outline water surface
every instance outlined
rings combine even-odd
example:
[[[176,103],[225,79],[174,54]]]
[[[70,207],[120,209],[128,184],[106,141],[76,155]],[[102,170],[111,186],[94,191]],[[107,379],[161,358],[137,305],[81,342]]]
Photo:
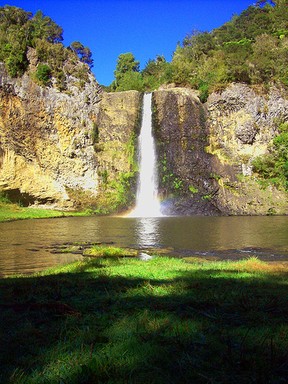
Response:
[[[56,245],[60,245],[66,242],[112,242],[118,246],[144,249],[148,252],[156,248],[170,248],[171,254],[180,255],[197,255],[201,257],[213,256],[219,258],[238,258],[247,257],[253,254],[268,260],[288,260],[288,217],[177,217],[143,218],[99,217],[83,217],[18,221],[5,223],[0,223],[0,274],[5,275],[16,273],[30,273],[49,267],[69,262],[81,257],[76,255],[51,253],[51,248]]]

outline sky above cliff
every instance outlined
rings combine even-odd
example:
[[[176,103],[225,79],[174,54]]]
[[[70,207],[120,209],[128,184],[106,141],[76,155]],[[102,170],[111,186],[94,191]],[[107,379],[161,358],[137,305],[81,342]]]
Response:
[[[185,36],[194,30],[209,31],[220,26],[231,19],[232,15],[239,14],[249,6],[253,4],[253,0],[239,0],[235,1],[227,0],[97,0],[10,0],[0,1],[0,7],[7,4],[19,7],[34,13],[39,10],[51,18],[64,29],[64,42],[66,46],[75,41],[79,41],[90,48],[93,54],[94,64],[93,71],[99,83],[108,86],[114,79],[113,71],[115,70],[117,59],[120,53],[132,52],[137,60],[140,61],[140,69],[144,68],[149,59],[153,59],[158,55],[164,55],[167,61],[170,61],[177,44],[182,42]]]

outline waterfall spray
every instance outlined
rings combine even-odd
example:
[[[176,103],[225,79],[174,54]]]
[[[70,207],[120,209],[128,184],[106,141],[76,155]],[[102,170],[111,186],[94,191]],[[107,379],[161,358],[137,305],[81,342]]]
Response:
[[[152,133],[152,110],[151,106],[152,98],[152,93],[144,94],[143,103],[143,112],[141,128],[139,139],[139,177],[137,187],[136,207],[129,215],[129,217],[157,217],[162,216],[160,209],[160,203],[157,196],[158,189],[157,186],[156,153],[154,139]]]

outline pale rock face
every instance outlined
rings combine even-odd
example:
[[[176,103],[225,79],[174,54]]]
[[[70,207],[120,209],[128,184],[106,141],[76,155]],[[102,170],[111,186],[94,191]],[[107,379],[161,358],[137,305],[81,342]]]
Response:
[[[0,65],[0,190],[6,191],[9,197],[25,204],[44,204],[63,209],[72,209],[84,205],[97,207],[105,202],[108,190],[107,181],[103,182],[104,173],[113,189],[123,174],[129,174],[132,165],[126,160],[129,156],[128,147],[135,143],[131,140],[135,135],[141,107],[141,94],[135,91],[110,94],[102,91],[92,75],[84,88],[77,89],[75,80],[70,75],[66,93],[60,92],[55,87],[39,87],[26,75],[19,79],[10,79],[1,63]]]
[[[208,115],[207,123],[209,130],[209,144],[206,151],[214,156],[215,160],[213,163],[214,171],[219,177],[218,183],[220,187],[217,196],[217,205],[223,211],[229,214],[268,214],[272,212],[279,214],[288,214],[287,193],[278,190],[271,186],[265,189],[260,187],[253,172],[252,162],[257,157],[267,153],[273,139],[278,131],[279,124],[288,120],[288,101],[284,91],[273,87],[268,94],[257,93],[251,88],[244,84],[232,84],[222,92],[210,95],[206,104]]]
[[[26,75],[19,79],[10,79],[2,65],[0,79],[0,189],[8,192],[29,195],[29,203],[52,203],[59,207],[73,208],[73,203],[68,195],[70,190],[80,190],[93,196],[97,194],[98,184],[97,163],[92,140],[93,123],[96,119],[100,97],[100,88],[92,77],[83,90],[76,89],[76,87],[69,89],[70,95],[62,93],[53,88],[44,88],[37,85]]]

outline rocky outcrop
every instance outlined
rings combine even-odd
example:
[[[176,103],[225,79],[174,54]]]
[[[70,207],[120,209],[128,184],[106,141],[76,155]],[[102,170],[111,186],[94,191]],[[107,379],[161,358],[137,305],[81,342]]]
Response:
[[[98,183],[97,164],[92,142],[93,122],[95,121],[98,108],[97,104],[100,100],[100,88],[92,76],[82,90],[73,85],[73,78],[70,79],[70,84],[66,93],[61,93],[54,88],[44,88],[37,85],[26,75],[19,79],[13,80],[8,77],[3,66],[1,66],[0,87],[0,189],[6,191],[9,197],[25,204],[38,203],[53,204],[64,207],[72,207],[74,202],[70,198],[70,191],[83,191],[93,195],[97,194]]]
[[[135,185],[135,131],[138,127],[141,104],[141,94],[135,91],[114,93],[103,93],[91,73],[89,81],[79,87],[79,81],[70,76],[67,80],[67,91],[61,93],[54,87],[39,87],[27,74],[16,80],[9,78],[3,66],[0,69],[0,190],[5,191],[9,198],[25,205],[42,204],[56,208],[71,209],[87,206],[104,213],[115,211],[128,206],[133,196],[133,182]]]
[[[287,192],[278,190],[272,186],[262,188],[253,172],[252,163],[256,157],[267,153],[269,146],[277,133],[280,124],[288,120],[288,103],[287,96],[280,89],[272,88],[268,94],[257,92],[245,84],[233,84],[222,92],[213,94],[209,97],[207,104],[207,120],[209,145],[206,151],[213,155],[211,170],[217,179],[219,187],[218,193],[215,197],[215,202],[221,211],[228,214],[288,214]]]
[[[97,116],[97,123],[94,140],[94,145],[97,157],[98,166],[97,170],[99,178],[99,192],[97,200],[103,212],[113,212],[129,208],[135,198],[137,172],[136,155],[136,141],[140,123],[141,117],[142,98],[141,93],[134,91],[125,91],[127,92],[107,93],[103,93],[99,108],[99,112]]]
[[[205,152],[205,147],[208,145],[207,138],[208,133],[206,124],[207,116],[205,109],[194,92],[188,89],[182,88],[175,88],[155,91],[153,99],[154,105],[154,124],[158,147],[159,183],[163,201],[162,205],[164,214],[192,215],[197,214],[213,215],[221,213],[213,203],[212,199],[218,188],[217,184],[211,176],[211,166],[212,156]]]
[[[266,153],[273,137],[277,134],[277,130],[280,123],[288,120],[288,102],[279,89],[272,89],[269,94],[258,94],[246,85],[235,83],[222,92],[213,94],[209,98],[206,105],[202,105],[194,92],[184,88],[165,89],[154,92],[154,114],[155,132],[158,144],[159,168],[159,180],[160,188],[164,202],[164,212],[171,214],[203,214],[207,215],[220,213],[233,215],[270,214],[288,214],[287,193],[270,186],[266,188],[262,188],[252,170],[252,162],[255,157]]]

